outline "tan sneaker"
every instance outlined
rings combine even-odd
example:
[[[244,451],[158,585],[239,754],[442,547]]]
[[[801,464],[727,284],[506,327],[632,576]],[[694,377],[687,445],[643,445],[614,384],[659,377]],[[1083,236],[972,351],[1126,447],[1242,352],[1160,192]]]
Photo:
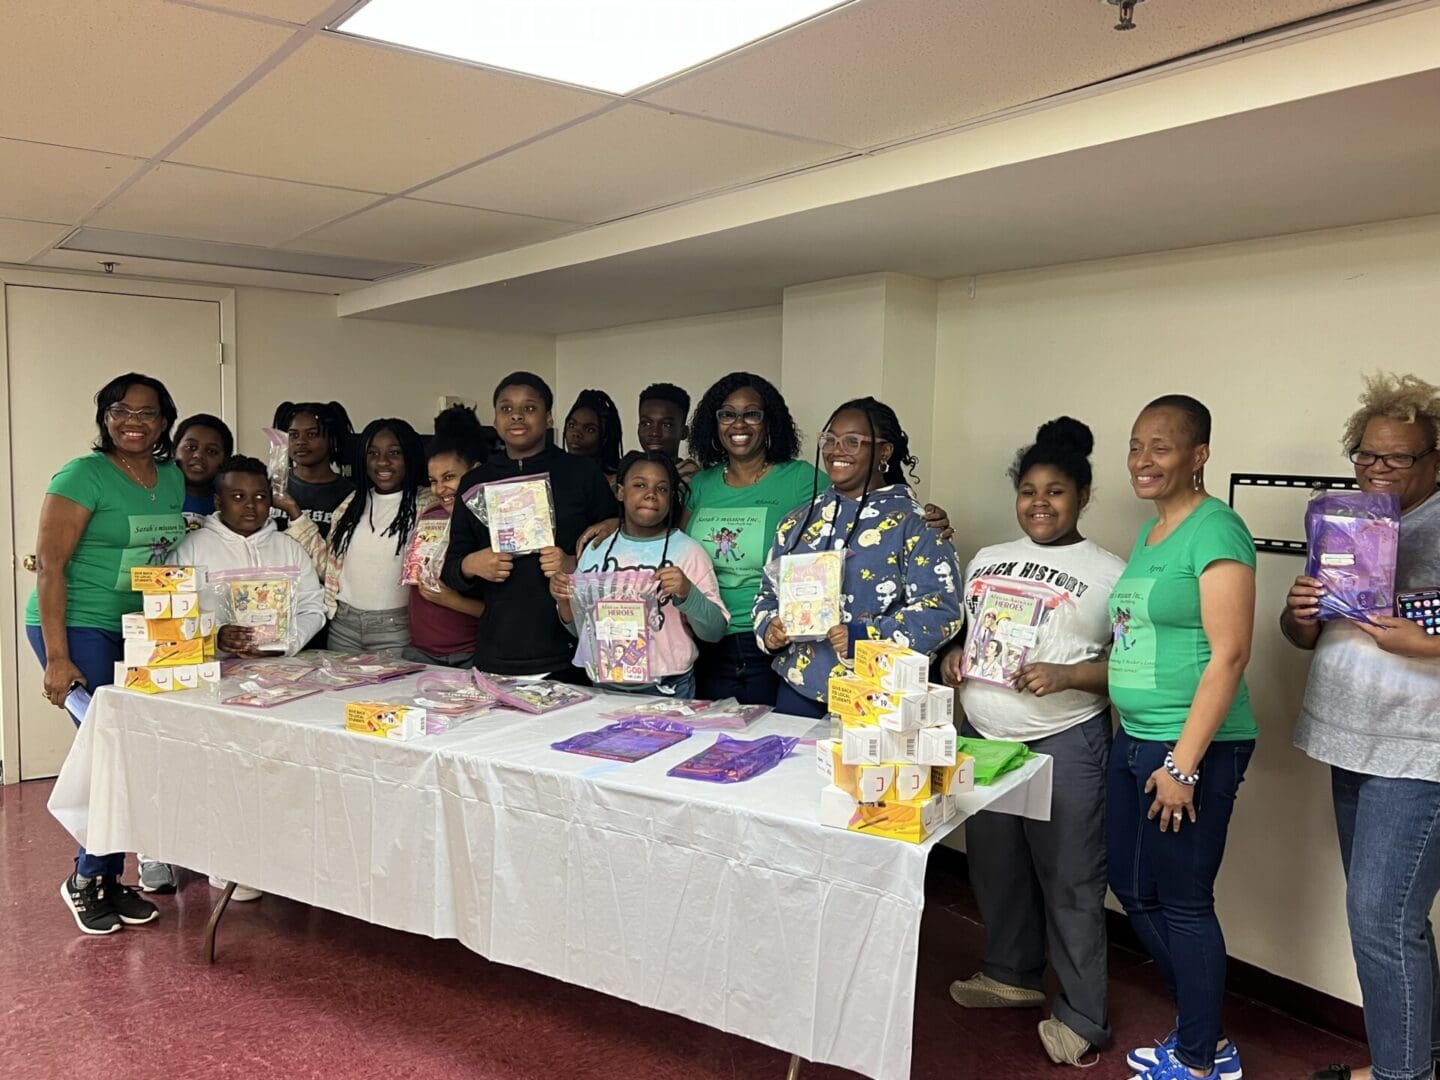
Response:
[[[1042,1006],[1046,999],[1043,992],[1002,983],[978,972],[967,980],[952,982],[949,989],[951,999],[964,1008],[1017,1008]]]
[[[1042,1045],[1053,1062],[1057,1064],[1065,1064],[1088,1067],[1098,1063],[1099,1056],[1097,1051],[1093,1060],[1088,1061],[1081,1060],[1092,1050],[1089,1042],[1058,1019],[1052,1017],[1041,1021],[1038,1026],[1038,1032]]]

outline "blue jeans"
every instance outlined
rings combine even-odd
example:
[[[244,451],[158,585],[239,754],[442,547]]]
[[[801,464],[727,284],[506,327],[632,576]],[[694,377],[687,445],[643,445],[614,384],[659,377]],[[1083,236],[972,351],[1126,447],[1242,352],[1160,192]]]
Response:
[[[693,700],[696,696],[696,684],[693,669],[677,675],[665,676],[655,683],[639,685],[613,684],[602,684],[603,689],[613,692],[669,696],[679,700]]]
[[[123,658],[122,636],[96,628],[67,627],[66,633],[70,659],[80,671],[91,691],[114,682],[114,664]],[[78,853],[77,872],[81,877],[118,876],[124,871],[125,854],[90,855],[82,846]],[[42,667],[47,663],[43,637],[40,626],[26,625],[27,637]]]
[[[1226,969],[1225,941],[1215,912],[1213,886],[1220,867],[1236,796],[1254,749],[1254,740],[1213,742],[1202,759],[1194,799],[1197,821],[1185,819],[1179,832],[1160,832],[1159,821],[1146,818],[1155,797],[1143,791],[1151,774],[1162,767],[1171,743],[1137,740],[1122,729],[1115,736],[1107,775],[1106,826],[1109,882],[1176,1003],[1178,1016],[1177,1059],[1190,1068],[1212,1070],[1217,1042],[1224,1036],[1221,1015]]]
[[[828,705],[824,702],[816,701],[800,694],[787,683],[782,680],[779,684],[775,704],[776,711],[788,715],[817,719],[828,715]]]
[[[1429,1080],[1435,1060],[1440,1060],[1440,974],[1429,912],[1440,888],[1440,782],[1379,777],[1332,768],[1332,791],[1342,860],[1347,880],[1347,911],[1354,957],[1361,987],[1373,1075],[1379,1080]]]
[[[780,684],[779,676],[771,668],[772,659],[759,648],[750,629],[726,635],[720,642],[700,642],[698,659],[695,668],[698,693],[703,698],[715,700],[733,697],[743,704],[774,705]]]

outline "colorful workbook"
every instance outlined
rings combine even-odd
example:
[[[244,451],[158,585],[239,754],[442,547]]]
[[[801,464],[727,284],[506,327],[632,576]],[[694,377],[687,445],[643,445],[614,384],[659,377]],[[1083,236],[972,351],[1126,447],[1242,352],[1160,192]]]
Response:
[[[841,605],[844,552],[826,551],[813,553],[784,555],[779,558],[776,574],[776,591],[778,603],[778,616],[789,638],[794,641],[820,640],[826,637],[831,628],[844,622]]]
[[[1047,596],[1038,590],[1030,590],[1019,584],[992,582],[982,585],[977,609],[965,650],[962,668],[963,678],[1011,688],[1037,639],[1040,625],[1045,615]]]
[[[466,503],[488,527],[493,551],[514,554],[532,553],[554,545],[554,516],[553,499],[548,473],[483,484],[480,493],[481,500],[478,507],[472,493],[466,493]]]

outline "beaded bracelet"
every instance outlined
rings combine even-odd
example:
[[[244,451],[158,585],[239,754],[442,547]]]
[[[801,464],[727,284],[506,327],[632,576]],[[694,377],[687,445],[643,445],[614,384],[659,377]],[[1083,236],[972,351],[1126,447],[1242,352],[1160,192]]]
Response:
[[[1185,786],[1192,787],[1196,785],[1200,777],[1198,766],[1194,774],[1186,774],[1180,771],[1174,763],[1172,752],[1167,752],[1164,761],[1164,767],[1168,774],[1177,782]]]

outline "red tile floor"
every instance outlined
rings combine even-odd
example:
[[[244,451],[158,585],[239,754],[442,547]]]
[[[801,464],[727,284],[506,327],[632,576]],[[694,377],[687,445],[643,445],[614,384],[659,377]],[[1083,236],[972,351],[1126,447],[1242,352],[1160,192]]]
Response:
[[[161,920],[103,938],[80,936],[57,893],[74,848],[47,810],[48,782],[0,789],[0,1077],[33,1080],[55,1077],[181,1078],[476,1078],[609,1077],[652,1080],[735,1077],[783,1080],[786,1055],[741,1038],[537,975],[490,963],[459,946],[387,930],[275,897],[231,906],[222,925],[217,966],[205,966],[200,945],[214,894],[204,879],[186,874],[178,896],[160,898]],[[918,1078],[1124,1078],[1123,1047],[1146,1044],[1169,1029],[1173,1010],[1145,957],[1112,949],[1112,1007],[1118,1042],[1095,1070],[1077,1074],[1049,1063],[1034,1036],[1038,1010],[966,1013],[949,1003],[947,983],[976,970],[983,936],[964,883],[936,872],[929,887],[918,980],[913,1077]],[[1227,1022],[1252,1080],[1304,1078],[1321,1063],[1363,1060],[1361,1047],[1234,996],[1227,1004]],[[806,1066],[806,1080],[842,1080],[855,1074],[828,1067]]]

